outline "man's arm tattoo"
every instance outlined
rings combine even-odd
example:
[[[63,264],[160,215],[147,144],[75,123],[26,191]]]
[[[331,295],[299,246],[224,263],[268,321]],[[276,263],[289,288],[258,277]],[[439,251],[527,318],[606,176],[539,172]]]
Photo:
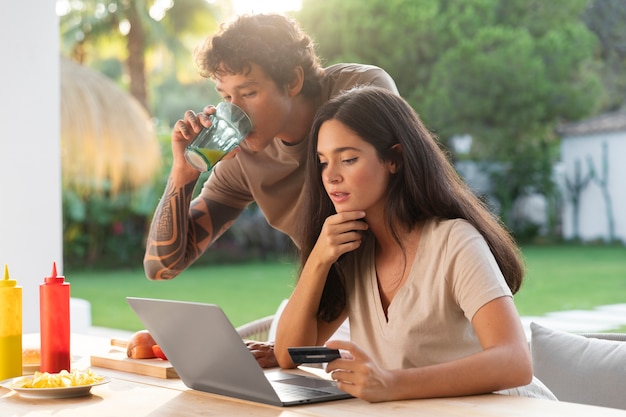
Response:
[[[171,279],[180,273],[188,264],[199,256],[199,249],[192,243],[197,240],[192,236],[188,237],[189,226],[194,220],[188,217],[190,203],[195,185],[195,181],[187,184],[183,187],[176,188],[169,183],[155,213],[146,244],[146,252],[144,260],[144,268],[149,278],[156,279]]]

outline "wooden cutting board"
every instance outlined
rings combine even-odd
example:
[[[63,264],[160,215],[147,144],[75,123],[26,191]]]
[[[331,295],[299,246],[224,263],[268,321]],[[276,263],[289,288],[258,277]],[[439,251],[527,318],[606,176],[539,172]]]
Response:
[[[177,373],[169,362],[158,358],[150,359],[134,359],[128,358],[125,351],[113,350],[105,354],[90,356],[91,366],[104,368],[161,378],[178,378]]]

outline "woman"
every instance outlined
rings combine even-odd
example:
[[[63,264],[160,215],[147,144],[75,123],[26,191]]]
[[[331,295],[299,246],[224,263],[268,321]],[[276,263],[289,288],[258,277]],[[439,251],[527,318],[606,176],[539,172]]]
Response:
[[[340,388],[355,396],[372,402],[405,399],[479,394],[527,385],[533,379],[531,360],[526,339],[512,296],[520,287],[524,275],[518,249],[510,235],[460,179],[433,137],[409,105],[397,95],[375,87],[361,87],[349,91],[320,107],[313,124],[308,152],[305,193],[307,197],[302,252],[302,270],[296,287],[280,319],[275,347],[276,356],[281,367],[294,367],[286,347],[323,344],[347,316],[350,320],[352,341],[328,341],[326,346],[344,351],[344,357],[328,364],[327,369]],[[553,398],[538,380],[539,390],[529,388],[530,395]]]

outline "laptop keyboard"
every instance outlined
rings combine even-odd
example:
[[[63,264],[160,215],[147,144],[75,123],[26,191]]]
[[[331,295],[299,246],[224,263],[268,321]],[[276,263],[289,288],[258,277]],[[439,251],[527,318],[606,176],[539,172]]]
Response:
[[[329,394],[329,392],[319,390],[307,387],[298,386],[280,383],[274,383],[273,385],[276,391],[281,398],[284,396],[300,398],[302,397],[306,398],[324,396]]]

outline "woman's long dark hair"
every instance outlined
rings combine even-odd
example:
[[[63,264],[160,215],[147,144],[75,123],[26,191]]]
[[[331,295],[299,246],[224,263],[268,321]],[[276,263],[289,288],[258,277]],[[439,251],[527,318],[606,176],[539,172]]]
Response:
[[[486,241],[498,264],[511,291],[516,294],[523,280],[524,270],[519,250],[512,237],[499,219],[490,212],[461,179],[433,136],[407,102],[396,94],[382,88],[365,86],[347,91],[327,102],[317,112],[310,133],[306,166],[304,217],[302,229],[301,266],[305,264],[319,236],[325,219],[336,211],[323,186],[317,151],[318,136],[321,125],[326,121],[333,119],[339,121],[373,146],[382,162],[392,160],[398,163],[398,171],[390,179],[385,210],[385,221],[398,242],[398,227],[411,231],[422,221],[433,218],[450,219],[465,219],[479,231]],[[345,291],[335,265],[328,276],[318,313],[321,320],[332,321],[345,307]],[[392,147],[398,144],[402,147],[401,158],[398,162],[398,153]],[[354,256],[356,252],[350,252],[346,256]]]

